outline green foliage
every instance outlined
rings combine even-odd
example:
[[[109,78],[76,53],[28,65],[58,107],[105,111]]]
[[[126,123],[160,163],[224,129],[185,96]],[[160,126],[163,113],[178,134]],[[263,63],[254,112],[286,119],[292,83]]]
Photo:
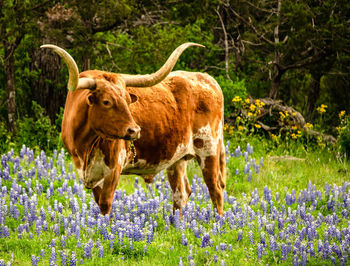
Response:
[[[25,116],[18,122],[18,132],[16,137],[16,141],[19,146],[25,145],[32,148],[38,148],[47,150],[51,150],[56,149],[62,145],[60,139],[56,126],[52,124],[48,116],[45,115],[45,110],[39,105],[34,101],[32,101],[32,105],[33,117],[29,117]]]
[[[0,121],[0,154],[5,153],[9,148],[10,143],[11,139],[11,135],[9,131],[7,129],[6,123],[2,121]]]
[[[234,97],[237,96],[244,99],[247,97],[247,90],[245,84],[245,80],[239,80],[236,76],[232,81],[228,79],[224,76],[219,76],[215,78],[220,85],[224,96],[224,100],[225,106],[224,113],[225,117],[230,117],[232,112],[232,108],[231,104]]]
[[[340,119],[341,117],[341,122],[339,126],[337,128],[339,135],[337,144],[340,152],[343,155],[347,158],[349,158],[350,154],[350,115],[345,115],[345,111],[341,112],[339,115]]]

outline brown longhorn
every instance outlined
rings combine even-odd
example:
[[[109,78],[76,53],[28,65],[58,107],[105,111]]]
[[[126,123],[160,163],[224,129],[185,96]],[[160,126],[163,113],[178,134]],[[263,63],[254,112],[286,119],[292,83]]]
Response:
[[[162,170],[166,170],[168,178],[173,194],[174,209],[180,209],[185,206],[191,194],[191,188],[186,172],[187,162],[193,158],[198,162],[213,203],[219,214],[223,215],[223,198],[225,186],[225,152],[223,134],[223,95],[220,87],[213,77],[205,73],[181,71],[171,72],[182,52],[190,46],[203,46],[195,43],[185,43],[176,48],[167,61],[157,72],[149,75],[128,75],[96,70],[90,70],[80,73],[74,59],[64,50],[54,45],[45,45],[41,47],[52,49],[61,56],[67,65],[69,71],[68,92],[63,116],[61,137],[66,148],[72,157],[80,178],[86,188],[91,189],[103,215],[111,213],[114,194],[121,174],[142,176],[148,184],[152,181],[153,177]]]

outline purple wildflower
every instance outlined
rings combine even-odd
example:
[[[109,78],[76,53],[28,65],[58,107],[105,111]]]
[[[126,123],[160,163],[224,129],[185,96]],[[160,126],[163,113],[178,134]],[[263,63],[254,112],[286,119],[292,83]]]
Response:
[[[104,254],[104,250],[102,245],[99,246],[98,257],[102,258]]]
[[[34,266],[38,265],[39,259],[39,257],[37,257],[34,255],[32,255],[31,260],[32,266]]]
[[[208,233],[206,233],[202,236],[201,245],[202,248],[205,247],[209,246],[210,236]]]
[[[239,229],[238,234],[237,242],[238,241],[242,241],[243,234],[242,229]]]
[[[56,254],[56,250],[53,246],[51,249],[50,261],[50,265],[56,265],[57,256]]]
[[[252,231],[249,231],[248,236],[251,244],[254,244],[255,240],[254,242],[254,236]]]

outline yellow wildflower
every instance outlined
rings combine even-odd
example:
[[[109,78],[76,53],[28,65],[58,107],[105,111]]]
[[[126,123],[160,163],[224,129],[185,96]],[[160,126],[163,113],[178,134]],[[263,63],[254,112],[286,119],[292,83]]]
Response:
[[[250,99],[248,98],[244,101],[248,104],[250,103]]]
[[[292,116],[296,116],[296,112],[292,112]]]
[[[248,111],[248,116],[253,116],[253,113],[249,112]]]
[[[265,106],[265,103],[261,101],[258,99],[257,99],[255,103],[258,108],[263,108],[261,107]]]
[[[295,125],[290,128],[293,130],[297,130],[298,127]]]
[[[283,112],[279,112],[281,120],[282,120],[286,117],[284,113]]]
[[[251,104],[249,109],[253,112],[255,111],[256,107],[254,104]]]
[[[326,112],[326,108],[328,108],[328,106],[323,104],[320,105],[322,106],[317,107],[316,110],[321,114]]]
[[[271,134],[271,138],[276,142],[278,142],[278,138],[275,134]]]
[[[241,131],[243,130],[243,126],[238,126],[238,130]]]
[[[307,129],[309,129],[313,128],[313,125],[310,123],[306,123],[304,127]]]
[[[346,111],[344,110],[342,110],[339,114],[339,118],[341,118],[345,115]]]
[[[242,100],[239,96],[235,96],[232,100],[232,102],[240,102]]]
[[[345,129],[345,126],[341,127],[336,127],[336,131],[337,130],[339,135],[341,135]]]
[[[239,115],[236,119],[238,121],[240,121],[242,119]]]
[[[261,125],[257,124],[253,125],[257,128],[261,128]]]
[[[299,136],[294,133],[292,133],[291,136],[293,139],[297,139],[298,137]]]

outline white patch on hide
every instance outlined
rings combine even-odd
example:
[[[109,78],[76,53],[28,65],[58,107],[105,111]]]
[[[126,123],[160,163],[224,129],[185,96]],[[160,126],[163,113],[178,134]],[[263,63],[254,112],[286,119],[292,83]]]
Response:
[[[126,158],[126,149],[121,149],[123,150],[119,151],[118,158],[118,165],[121,165],[119,166],[124,167],[125,162]]]
[[[219,126],[217,132],[217,138],[215,139],[212,135],[210,124],[199,129],[193,136],[194,139],[201,139],[203,142],[203,147],[198,148],[194,147],[195,152],[200,158],[200,166],[202,170],[205,166],[205,158],[209,156],[213,156],[217,154],[217,148],[218,142],[222,137],[222,124],[220,121]]]
[[[86,188],[93,188],[101,184],[102,183],[104,178],[111,175],[112,174],[112,170],[105,164],[104,159],[104,155],[100,149],[95,149],[94,154],[90,160],[89,164],[86,167],[85,171],[81,170],[83,169],[78,169],[78,172],[79,176],[83,183]]]

